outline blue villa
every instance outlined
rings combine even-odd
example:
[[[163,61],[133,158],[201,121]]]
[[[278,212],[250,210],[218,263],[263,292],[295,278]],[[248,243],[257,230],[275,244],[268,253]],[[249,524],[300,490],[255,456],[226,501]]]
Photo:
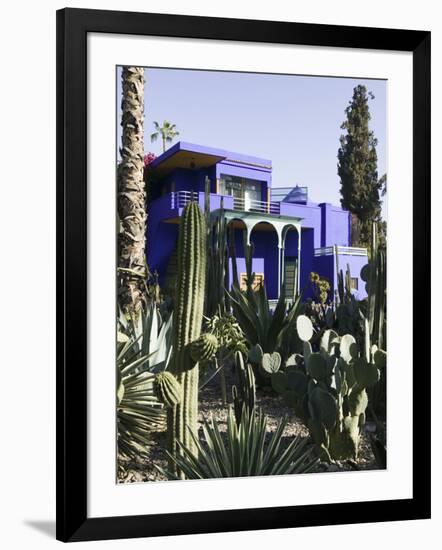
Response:
[[[151,269],[158,271],[160,286],[173,289],[176,270],[176,250],[179,218],[186,203],[194,197],[204,209],[206,177],[210,182],[210,211],[215,219],[222,205],[228,224],[234,228],[238,275],[242,286],[246,275],[244,252],[244,237],[254,246],[253,263],[256,284],[264,284],[270,300],[277,300],[284,282],[286,297],[289,301],[300,288],[306,297],[313,295],[309,277],[313,271],[331,281],[331,298],[337,286],[337,266],[343,270],[350,266],[352,289],[358,299],[366,298],[365,284],[360,278],[360,270],[367,262],[367,249],[350,247],[351,216],[348,211],[327,203],[313,203],[308,200],[307,187],[272,188],[272,164],[270,160],[179,141],[151,163],[152,180],[148,218],[148,263]]]

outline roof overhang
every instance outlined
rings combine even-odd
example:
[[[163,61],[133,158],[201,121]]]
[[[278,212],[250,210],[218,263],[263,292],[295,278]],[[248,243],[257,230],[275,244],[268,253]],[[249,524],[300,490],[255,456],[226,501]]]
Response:
[[[156,162],[157,158],[152,165],[152,169],[155,174],[162,178],[179,168],[184,169],[197,170],[203,168],[208,168],[225,159],[227,157],[207,152],[201,152],[179,148],[166,157],[166,155],[162,155],[157,159],[161,162]]]
[[[151,170],[161,178],[165,177],[175,169],[192,169],[197,170],[203,168],[208,168],[222,161],[228,164],[257,169],[264,172],[271,172],[271,161],[264,159],[206,146],[181,141],[176,143],[153,161],[150,166]]]

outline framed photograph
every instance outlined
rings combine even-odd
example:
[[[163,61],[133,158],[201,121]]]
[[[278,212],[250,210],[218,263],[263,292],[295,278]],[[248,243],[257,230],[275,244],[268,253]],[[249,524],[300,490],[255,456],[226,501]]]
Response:
[[[430,518],[430,32],[74,9],[57,11],[57,537],[62,542]]]

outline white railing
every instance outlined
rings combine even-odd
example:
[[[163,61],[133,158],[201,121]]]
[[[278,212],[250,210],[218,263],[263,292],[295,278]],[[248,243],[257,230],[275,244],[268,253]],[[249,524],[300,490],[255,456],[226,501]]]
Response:
[[[340,255],[365,256],[367,256],[367,249],[359,247],[331,246],[326,247],[315,248],[314,254],[316,257],[319,256],[333,255],[336,251]]]
[[[246,198],[239,198],[226,195],[224,198],[233,199],[233,209],[237,211],[243,211],[258,212],[274,214],[280,214],[280,202],[272,201],[267,202],[254,200]],[[184,191],[179,191],[171,193],[171,205],[172,209],[177,208],[183,208],[186,204],[192,200],[199,200],[200,192]],[[221,195],[215,195],[211,194],[211,197],[218,197]]]
[[[238,198],[234,197],[234,210],[245,211],[258,212],[274,214],[280,214],[280,205],[278,202],[272,201],[267,202],[255,200],[247,198]]]
[[[192,200],[197,200],[198,202],[199,196],[199,192],[183,191],[179,191],[171,193],[171,208],[173,209],[178,208],[182,208]]]

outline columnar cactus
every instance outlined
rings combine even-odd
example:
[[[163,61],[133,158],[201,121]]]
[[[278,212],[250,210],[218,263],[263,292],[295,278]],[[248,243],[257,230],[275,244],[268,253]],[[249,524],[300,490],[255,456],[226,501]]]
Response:
[[[177,267],[177,284],[173,323],[173,356],[171,370],[181,386],[181,400],[176,406],[169,410],[168,421],[169,448],[172,455],[176,455],[179,450],[177,441],[193,452],[196,453],[196,446],[192,434],[196,436],[197,430],[198,398],[198,363],[192,359],[190,351],[190,344],[199,338],[202,324],[205,290],[206,266],[206,246],[205,223],[204,215],[196,202],[192,201],[185,207],[180,223],[178,242]]]
[[[198,339],[191,343],[190,348],[190,354],[192,359],[196,362],[202,362],[207,361],[213,357],[216,352],[218,348],[218,341],[215,335],[208,333],[203,333]]]
[[[157,395],[161,402],[167,407],[172,408],[180,403],[181,397],[181,387],[174,375],[167,371],[162,371],[156,375],[155,379],[156,389]]]
[[[384,250],[379,249],[377,242],[377,224],[373,222],[372,246],[370,262],[364,266],[361,271],[361,277],[366,283],[366,288],[368,295],[367,301],[368,301],[367,315],[369,320],[370,333],[371,341],[380,347],[384,347],[385,318],[386,300],[386,258]]]

